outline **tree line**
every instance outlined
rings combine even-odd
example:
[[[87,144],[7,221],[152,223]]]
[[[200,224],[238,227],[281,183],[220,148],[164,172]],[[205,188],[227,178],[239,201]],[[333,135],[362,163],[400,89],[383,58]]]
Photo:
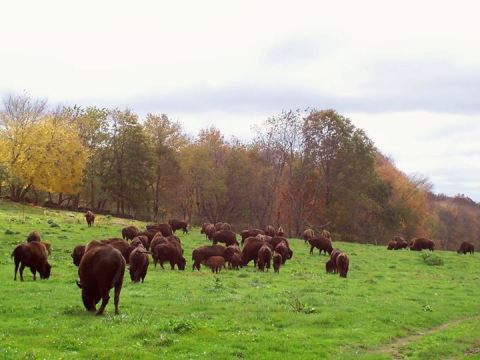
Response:
[[[0,194],[13,200],[74,209],[85,209],[151,221],[162,221],[169,217],[183,218],[194,224],[223,221],[234,224],[238,229],[251,227],[282,226],[290,236],[300,235],[307,226],[317,230],[327,228],[345,241],[366,242],[385,244],[393,235],[414,236],[430,236],[439,239],[443,247],[452,248],[467,238],[476,244],[480,230],[479,210],[475,203],[475,210],[461,211],[454,207],[448,198],[442,200],[431,193],[431,186],[424,177],[408,176],[395,167],[393,161],[382,154],[363,130],[356,128],[351,121],[334,110],[305,110],[285,111],[266,120],[251,141],[243,142],[234,138],[227,140],[219,130],[213,127],[203,129],[195,136],[188,136],[179,122],[173,121],[165,114],[148,114],[142,119],[130,110],[72,106],[48,110],[46,102],[26,96],[11,96],[4,99],[0,117]]]

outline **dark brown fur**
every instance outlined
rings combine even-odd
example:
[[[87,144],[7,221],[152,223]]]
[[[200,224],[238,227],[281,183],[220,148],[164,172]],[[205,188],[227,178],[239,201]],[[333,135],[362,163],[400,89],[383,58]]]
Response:
[[[78,267],[80,264],[80,262],[85,252],[85,245],[77,245],[73,250],[71,256],[73,260],[74,265]]]
[[[265,271],[265,267],[267,270],[269,269],[271,264],[272,252],[271,248],[272,247],[267,244],[263,244],[265,245],[262,245],[258,252],[258,258],[257,262],[259,270],[261,271]]]
[[[168,224],[162,223],[160,224],[151,224],[146,226],[147,230],[153,230],[151,231],[161,232],[163,236],[167,237],[174,234],[173,233],[171,226]]]
[[[247,230],[243,230],[240,234],[242,239],[241,242],[243,246],[245,240],[249,237],[254,237],[258,235],[258,234],[265,235],[264,231],[260,229],[251,229]]]
[[[287,260],[287,259],[291,259],[293,255],[293,251],[290,249],[287,241],[282,240],[282,241],[277,244],[274,249],[276,250],[274,251],[282,255],[282,264],[285,264]]]
[[[344,253],[343,252],[339,254],[338,255],[336,259],[337,271],[339,273],[340,277],[346,278],[347,276],[348,271],[349,267],[349,260],[348,256]]]
[[[257,237],[250,237],[245,240],[244,246],[242,250],[242,261],[244,266],[249,265],[247,264],[253,259],[255,267],[257,264],[258,256],[258,252],[261,247],[267,243],[273,251],[273,247],[267,242]]]
[[[220,256],[212,256],[208,258],[202,263],[213,270],[211,271],[214,273],[218,273],[220,272],[222,267],[226,269],[225,265],[225,261],[224,257]]]
[[[472,243],[465,241],[460,245],[460,247],[457,251],[457,253],[462,254],[471,253],[469,254],[474,254],[474,246]]]
[[[183,251],[181,245],[176,241],[166,241],[168,242],[160,244],[156,246],[153,253],[154,264],[160,263],[160,266],[164,269],[163,263],[169,261],[172,270],[174,270],[176,265],[179,270],[185,270],[186,261],[183,255]]]
[[[153,254],[155,247],[159,245],[160,244],[165,243],[168,241],[161,233],[157,233],[151,241],[150,244],[150,250],[152,253]]]
[[[268,225],[267,227],[266,225],[265,231],[265,235],[271,236],[272,237],[276,236],[276,233],[275,229],[272,225]]]
[[[435,244],[432,240],[424,238],[417,238],[412,241],[412,242],[410,246],[410,249],[414,251],[420,251],[424,249],[428,249],[434,252]]]
[[[138,236],[140,232],[138,228],[135,226],[129,226],[122,229],[122,238],[125,240],[132,240],[137,236]]]
[[[77,284],[82,290],[82,298],[85,308],[89,311],[96,312],[96,304],[102,299],[102,303],[96,314],[102,315],[109,300],[109,293],[111,288],[115,288],[114,293],[115,315],[119,315],[119,299],[122,286],[125,267],[125,260],[120,252],[112,247],[107,245],[101,245],[88,250],[83,257],[78,270],[79,278]]]
[[[127,264],[129,263],[129,259],[130,253],[136,248],[132,246],[126,241],[118,238],[113,238],[111,239],[102,240],[101,243],[107,244],[120,251],[120,252],[124,258]]]
[[[36,231],[34,231],[30,233],[27,238],[27,242],[40,241],[41,241],[41,239],[39,233]]]
[[[314,230],[310,229],[306,229],[303,234],[303,238],[305,241],[306,243],[309,239],[313,239],[315,236]]]
[[[89,210],[89,211],[86,212],[85,217],[85,218],[87,222],[88,227],[90,227],[94,225],[95,217],[94,213]]]
[[[330,239],[325,238],[321,237],[322,238],[317,238],[309,239],[308,241],[311,247],[310,252],[310,254],[313,254],[313,249],[318,247],[319,251],[319,256],[322,252],[323,251],[326,255],[328,252],[329,256],[333,250],[332,244]]]
[[[141,244],[142,244],[145,249],[148,250],[149,250],[149,246],[150,246],[148,237],[145,235],[137,235],[132,241],[131,245],[137,247],[139,242]]]
[[[149,263],[148,253],[141,243],[139,246],[134,249],[131,253],[129,257],[129,267],[130,277],[133,282],[138,282],[141,280],[142,284],[147,274]]]
[[[337,267],[336,260],[338,256],[341,252],[342,251],[338,249],[334,249],[330,255],[330,259],[326,262],[326,272],[329,273],[337,273]]]
[[[227,246],[234,245],[239,245],[239,244],[236,239],[236,233],[230,230],[220,230],[222,231],[217,231],[213,234],[212,239],[212,241],[214,245],[218,243],[223,243]]]
[[[171,227],[174,234],[176,230],[182,230],[184,234],[188,234],[188,223],[185,221],[176,219],[172,219],[168,221],[168,223]]]
[[[230,265],[232,269],[239,270],[240,267],[243,267],[241,253],[234,253],[230,259]]]
[[[275,253],[273,256],[273,265],[274,271],[275,273],[279,273],[279,270],[281,266],[283,261],[282,259],[282,255],[278,253]]]
[[[36,280],[36,272],[39,272],[41,279],[47,279],[50,277],[51,267],[47,260],[48,256],[48,252],[45,246],[38,241],[31,242],[19,245],[15,248],[11,255],[14,259],[15,268],[14,269],[14,281],[17,277],[17,272],[20,264],[20,278],[23,282],[23,272],[25,267],[29,267],[33,275],[33,280]]]
[[[226,251],[226,247],[219,245],[211,245],[209,246],[203,246],[196,249],[192,252],[192,259],[193,261],[192,270],[200,270],[200,266],[203,261],[210,257],[215,256],[221,256],[225,258]]]
[[[387,246],[387,250],[396,250],[397,248],[397,242],[393,240],[389,242]]]

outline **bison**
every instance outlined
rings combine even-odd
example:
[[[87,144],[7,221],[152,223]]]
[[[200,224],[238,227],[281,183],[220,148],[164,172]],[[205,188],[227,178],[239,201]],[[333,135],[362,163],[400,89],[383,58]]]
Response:
[[[305,243],[309,240],[314,238],[315,236],[314,230],[310,229],[306,229],[303,234],[303,238],[305,241]]]
[[[183,255],[183,251],[180,244],[175,241],[167,241],[168,242],[157,245],[153,251],[153,256],[155,267],[158,262],[163,270],[163,263],[167,261],[170,262],[171,270],[175,270],[175,264],[179,270],[185,270],[186,261]]]
[[[20,278],[23,282],[23,272],[25,267],[29,267],[33,275],[33,280],[36,280],[36,272],[39,272],[41,279],[47,279],[50,277],[51,267],[47,260],[48,256],[48,252],[45,246],[40,241],[34,241],[32,242],[18,245],[13,251],[11,255],[14,259],[15,268],[14,271],[14,281],[17,277],[17,272],[20,264]]]
[[[232,269],[239,270],[239,267],[243,267],[241,253],[234,253],[230,259],[230,265]]]
[[[313,254],[313,249],[318,247],[319,251],[319,256],[322,252],[323,251],[326,255],[328,252],[329,256],[333,250],[331,240],[323,237],[319,237],[321,238],[317,238],[309,239],[308,241],[311,247],[310,252],[310,254]]]
[[[152,231],[161,232],[163,236],[167,237],[171,235],[173,235],[172,227],[168,224],[163,223],[161,224],[151,224],[146,226],[146,229],[150,231]]]
[[[141,281],[143,283],[147,273],[149,262],[148,253],[141,243],[140,245],[133,250],[130,254],[129,259],[129,267],[130,277],[133,282],[137,282]]]
[[[273,256],[272,261],[273,259],[273,265],[274,271],[275,273],[279,273],[279,270],[281,266],[283,261],[282,259],[282,255],[278,253],[275,253]]]
[[[342,252],[337,256],[336,260],[336,264],[337,272],[339,273],[340,277],[346,278],[347,276],[348,271],[349,267],[349,259],[347,255]]]
[[[212,239],[212,241],[214,245],[218,243],[223,243],[227,246],[234,245],[239,245],[239,244],[236,239],[236,233],[230,230],[220,230],[222,231],[217,231],[213,234]]]
[[[457,251],[458,254],[465,254],[467,253],[474,254],[474,246],[472,243],[465,241],[460,245],[460,247]]]
[[[109,300],[109,293],[111,288],[114,288],[114,294],[115,314],[119,315],[119,299],[122,286],[126,262],[120,251],[110,246],[104,244],[94,247],[86,252],[82,259],[78,270],[79,278],[77,282],[78,287],[82,289],[82,298],[84,306],[88,311],[95,312],[97,303],[102,300],[101,306],[95,314],[102,315]]]
[[[27,242],[41,241],[41,239],[39,233],[36,231],[32,231],[27,237]]]
[[[226,269],[225,265],[225,261],[224,257],[220,256],[212,256],[208,258],[203,262],[203,263],[213,271],[211,272],[216,273],[220,272],[222,267]]]
[[[215,256],[220,256],[225,258],[226,250],[227,248],[221,245],[211,245],[209,246],[202,246],[196,249],[192,253],[192,261],[193,259],[192,271],[196,269],[200,271],[200,264],[210,257]]]
[[[242,261],[244,266],[248,265],[248,263],[253,259],[255,267],[257,264],[258,256],[258,252],[261,247],[265,244],[269,246],[273,252],[273,246],[267,242],[257,237],[250,237],[245,240],[244,246],[242,250]]]
[[[88,227],[90,227],[94,225],[95,217],[94,213],[92,211],[88,210],[85,215],[85,218],[87,222]]]
[[[122,239],[116,238],[112,238],[110,239],[102,240],[101,243],[109,245],[116,249],[120,251],[125,260],[128,265],[129,262],[129,258],[130,254],[135,248],[136,247],[132,246],[126,241]],[[87,248],[86,251],[88,251]]]
[[[330,259],[326,262],[326,272],[329,273],[337,273],[337,267],[336,260],[338,256],[341,252],[339,249],[334,249],[330,255]]]
[[[265,235],[264,231],[259,229],[250,229],[248,230],[244,230],[240,233],[241,239],[242,237],[241,244],[243,245],[245,240],[249,237],[254,237],[258,235],[258,234]]]
[[[285,264],[287,259],[291,259],[293,255],[293,251],[290,249],[287,241],[282,241],[276,245],[275,248],[274,248],[277,253],[281,254],[282,258],[282,264]]]
[[[73,260],[74,265],[78,267],[80,264],[80,262],[85,253],[85,245],[77,245],[73,250],[71,256]]]
[[[389,242],[387,246],[387,250],[396,250],[397,248],[397,242],[393,240]]]
[[[278,236],[283,237],[284,235],[284,231],[283,227],[280,226],[277,231],[276,234]]]
[[[236,254],[239,254],[241,258],[241,251],[238,245],[231,245],[226,248],[225,255],[224,254],[225,259],[230,267],[232,266],[231,261],[232,257]]]
[[[434,252],[435,244],[432,240],[425,238],[415,238],[410,245],[410,249],[414,251],[420,251],[424,249],[428,249]]]
[[[150,251],[153,253],[156,246],[157,246],[160,244],[165,243],[168,241],[161,233],[157,233],[151,241],[150,244]]]
[[[257,262],[259,270],[264,271],[265,271],[265,267],[268,270],[270,267],[272,255],[271,245],[270,247],[268,244],[264,244],[266,245],[262,245],[258,251],[258,258]]]
[[[140,232],[138,228],[135,226],[129,226],[122,229],[122,238],[125,240],[132,240],[137,236],[138,236]]]
[[[147,250],[149,250],[150,245],[149,244],[149,240],[147,236],[145,235],[138,235],[132,240],[131,245],[135,247],[136,247],[139,245],[143,245],[143,247]]]
[[[268,225],[267,227],[266,225],[265,231],[265,235],[271,236],[272,237],[276,236],[276,233],[275,229],[272,225]]]
[[[188,224],[186,221],[175,219],[173,219],[168,221],[168,223],[171,227],[174,234],[176,230],[183,230],[184,235],[185,234],[188,234]]]

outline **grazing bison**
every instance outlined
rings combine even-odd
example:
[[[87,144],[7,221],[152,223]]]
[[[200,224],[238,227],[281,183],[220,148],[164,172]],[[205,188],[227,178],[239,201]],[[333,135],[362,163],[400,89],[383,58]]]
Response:
[[[303,238],[305,241],[305,243],[309,240],[314,238],[315,236],[314,230],[310,229],[306,229],[303,234]]]
[[[243,246],[245,240],[249,237],[254,237],[260,234],[263,235],[265,235],[264,231],[259,229],[251,229],[247,230],[244,230],[240,233],[242,240],[241,242]]]
[[[14,269],[14,281],[17,277],[17,272],[20,264],[20,278],[23,282],[23,272],[25,267],[29,267],[33,275],[33,280],[36,280],[36,272],[39,272],[41,279],[47,279],[50,277],[51,267],[47,260],[48,256],[48,252],[45,246],[40,241],[34,241],[32,242],[18,245],[14,250],[11,255],[14,259],[15,268]]]
[[[336,259],[337,271],[339,273],[340,277],[346,278],[347,276],[348,271],[349,267],[349,259],[347,255],[345,253],[341,252],[337,257]]]
[[[337,267],[336,260],[338,256],[341,252],[339,249],[334,249],[330,255],[330,259],[326,262],[326,272],[329,273],[337,273]]]
[[[171,227],[174,234],[176,230],[178,230],[182,229],[184,234],[188,234],[188,224],[187,222],[182,220],[173,219],[168,221],[168,223]]]
[[[240,267],[243,267],[241,253],[234,253],[230,259],[230,265],[232,269],[239,270]]]
[[[282,259],[282,255],[278,253],[275,253],[273,256],[273,265],[274,271],[275,273],[279,273],[279,270],[281,266],[283,261]]]
[[[239,254],[241,258],[241,251],[238,245],[231,245],[226,248],[225,254],[224,256],[226,261],[231,268],[231,261],[232,257],[236,254]]]
[[[276,234],[277,236],[282,237],[284,236],[284,231],[283,227],[280,226],[277,231]]]
[[[36,231],[32,231],[27,237],[27,242],[41,241],[41,239],[39,233]]]
[[[149,230],[159,232],[161,232],[163,236],[167,237],[174,234],[173,233],[171,226],[168,224],[163,223],[161,224],[151,224],[146,226],[146,229]]]
[[[434,251],[435,244],[432,240],[425,238],[415,238],[412,242],[410,246],[410,249],[414,251],[420,251],[424,249],[428,249],[432,251]]]
[[[242,261],[244,266],[248,265],[248,263],[252,260],[254,261],[254,265],[257,266],[258,254],[259,249],[265,244],[269,246],[273,252],[273,246],[267,242],[257,237],[250,237],[245,240],[244,246],[242,250]]]
[[[163,243],[156,246],[153,253],[154,264],[160,263],[160,266],[164,269],[163,263],[167,261],[170,262],[171,270],[175,270],[175,264],[179,270],[185,270],[186,261],[183,255],[183,251],[180,244],[175,241],[168,241],[165,243]]]
[[[232,226],[228,223],[223,223],[220,228],[220,231],[232,231]]]
[[[137,236],[138,236],[140,232],[138,228],[135,226],[129,226],[122,229],[122,238],[125,240],[132,240]]]
[[[73,250],[71,256],[73,260],[74,265],[78,267],[80,264],[80,262],[85,253],[85,245],[77,245]]]
[[[266,267],[267,268],[267,272],[270,267],[272,255],[271,245],[270,247],[268,244],[264,244],[266,245],[262,245],[258,252],[258,258],[257,262],[259,270],[264,272]]]
[[[387,248],[387,250],[396,250],[397,248],[397,242],[393,240],[392,240],[388,243]]]
[[[163,243],[167,243],[168,241],[161,233],[157,233],[153,238],[150,243],[150,250],[152,253],[153,254],[155,247]]]
[[[394,248],[393,249],[393,250],[397,250],[404,249],[408,248],[408,242],[402,237],[398,235],[397,235],[392,238],[392,241],[396,243]]]
[[[465,254],[467,253],[474,254],[474,246],[472,243],[465,241],[460,245],[460,247],[457,251],[458,254]]]
[[[140,243],[148,251],[150,246],[148,237],[145,235],[138,235],[132,240],[131,245],[135,247],[137,247]]]
[[[286,243],[289,248],[289,245],[288,240],[284,237],[277,236],[273,237],[265,236],[263,239],[267,242],[271,244],[274,249],[279,243],[284,242]]]
[[[266,225],[265,231],[265,235],[271,236],[272,237],[276,236],[276,233],[275,229],[272,225],[268,225],[267,227]]]
[[[202,263],[213,270],[211,271],[214,273],[218,273],[220,272],[222,267],[226,269],[225,265],[225,261],[224,257],[220,256],[212,256],[208,258]]]
[[[309,239],[308,241],[311,247],[310,252],[312,255],[314,247],[319,249],[319,256],[322,252],[323,251],[326,255],[328,252],[329,256],[333,250],[331,240],[326,238],[320,237],[321,238],[317,238]]]
[[[92,227],[90,226],[94,225],[95,217],[94,213],[92,211],[88,210],[85,215],[85,219],[86,219],[88,227]]]
[[[110,239],[102,240],[101,243],[109,245],[116,249],[120,251],[120,252],[124,258],[127,264],[129,263],[129,258],[130,254],[135,248],[136,247],[132,246],[126,241],[122,239],[116,238],[112,238]]]
[[[217,231],[214,225],[212,224],[208,224],[205,230],[206,239],[207,237],[210,240],[212,240],[213,236],[213,234]]]
[[[114,288],[114,294],[115,314],[119,315],[119,299],[122,286],[126,262],[120,251],[110,246],[104,245],[97,246],[86,252],[82,259],[78,270],[79,278],[77,282],[78,287],[82,289],[82,298],[84,306],[87,310],[92,312],[96,311],[96,305],[101,299],[102,303],[96,314],[102,315],[109,300],[109,293],[111,288]]]
[[[149,243],[152,241],[156,234],[160,233],[159,232],[152,230],[147,230],[139,232],[138,236],[147,236]]]
[[[285,264],[287,259],[291,259],[293,255],[293,251],[290,249],[287,241],[282,241],[276,245],[275,248],[274,248],[277,253],[281,254],[282,258],[282,264]]]
[[[137,282],[141,281],[143,283],[147,273],[149,262],[148,253],[141,243],[140,245],[133,250],[130,254],[129,259],[129,267],[130,277],[133,282]]]
[[[218,243],[223,243],[227,246],[234,245],[239,245],[236,239],[236,233],[230,230],[220,230],[222,231],[217,231],[213,234],[212,239],[212,241],[214,245]]]
[[[211,245],[209,246],[202,246],[196,249],[192,253],[192,261],[193,259],[192,271],[196,269],[200,271],[200,264],[210,257],[215,256],[220,256],[225,258],[226,250],[227,248],[221,245]]]

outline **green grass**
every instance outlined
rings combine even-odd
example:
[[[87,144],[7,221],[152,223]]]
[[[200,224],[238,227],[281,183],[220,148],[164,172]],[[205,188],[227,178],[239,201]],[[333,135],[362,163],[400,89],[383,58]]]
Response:
[[[393,355],[416,359],[471,358],[478,356],[480,349],[480,260],[478,256],[460,256],[453,252],[434,252],[444,265],[428,266],[418,252],[402,251],[388,251],[383,247],[335,242],[335,246],[347,252],[350,258],[350,270],[348,279],[326,274],[323,267],[328,257],[308,254],[309,248],[300,240],[290,240],[295,255],[278,274],[257,272],[251,265],[239,271],[223,272],[217,276],[204,268],[199,272],[191,272],[191,250],[207,243],[196,228],[190,235],[181,235],[187,261],[187,270],[183,272],[150,268],[144,284],[131,284],[127,273],[120,301],[120,316],[113,316],[113,295],[103,317],[95,317],[85,311],[76,285],[77,269],[71,262],[70,254],[73,247],[91,240],[117,236],[124,225],[137,222],[101,216],[97,217],[95,228],[88,229],[81,214],[26,207],[24,214],[20,205],[0,201],[0,359],[115,358],[230,359],[240,358],[251,359],[283,358],[288,359],[390,359]],[[34,282],[27,268],[24,283],[13,281],[13,263],[9,256],[16,244],[23,242],[27,234],[38,229],[43,239],[52,242],[52,277],[48,280]]]

